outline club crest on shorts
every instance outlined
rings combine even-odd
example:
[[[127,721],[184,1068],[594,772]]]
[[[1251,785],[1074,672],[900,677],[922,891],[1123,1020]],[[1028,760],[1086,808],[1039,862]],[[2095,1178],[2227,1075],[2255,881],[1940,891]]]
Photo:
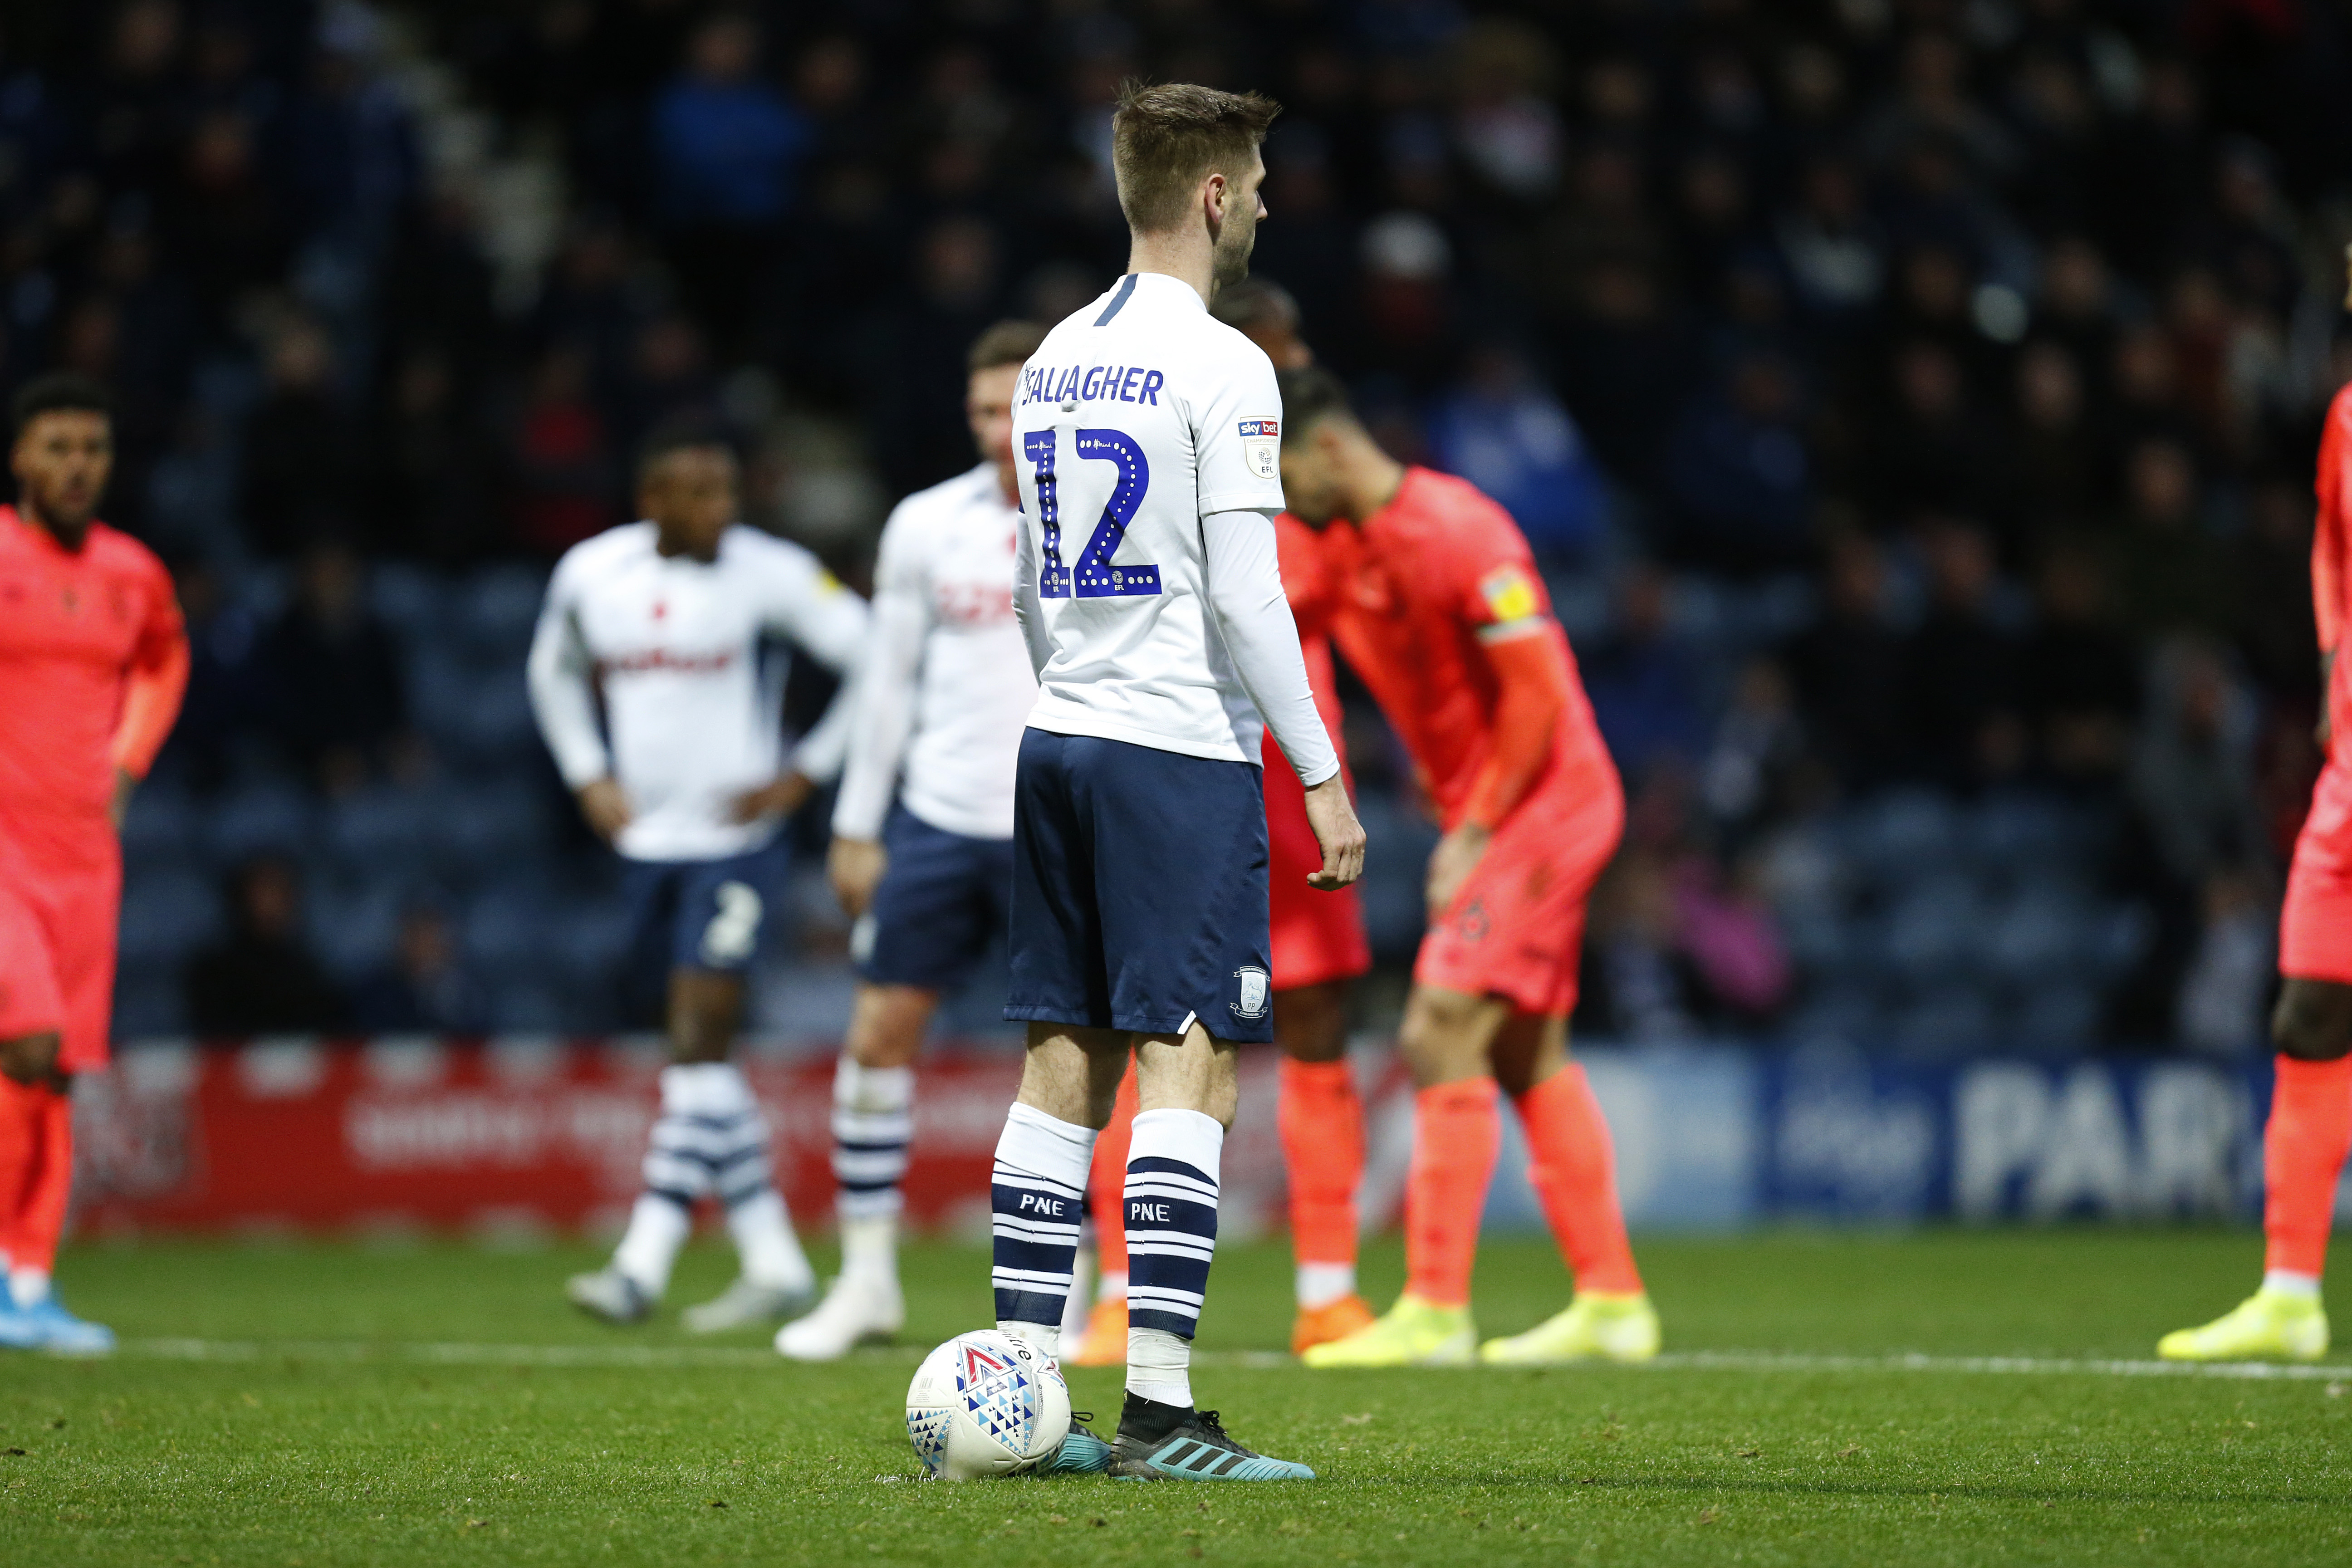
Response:
[[[1238,999],[1231,1005],[1231,1011],[1241,1019],[1255,1020],[1265,1016],[1270,995],[1270,981],[1266,971],[1251,965],[1234,971],[1239,986]]]

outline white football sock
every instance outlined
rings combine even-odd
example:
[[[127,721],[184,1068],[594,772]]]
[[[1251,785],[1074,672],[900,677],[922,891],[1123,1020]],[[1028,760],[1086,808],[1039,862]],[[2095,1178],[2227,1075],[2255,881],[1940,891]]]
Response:
[[[691,1231],[690,1212],[667,1197],[650,1192],[640,1194],[634,1205],[626,1231],[612,1259],[614,1265],[650,1298],[658,1300],[665,1291],[676,1258]]]
[[[896,1243],[898,1216],[894,1213],[862,1216],[842,1215],[839,1222],[843,1277],[879,1283],[896,1281]]]
[[[2318,1276],[2285,1269],[2270,1269],[2264,1273],[2262,1288],[2265,1290],[2290,1297],[2316,1300],[2321,1295],[2321,1281]]]
[[[1162,1330],[1129,1328],[1125,1392],[1162,1404],[1189,1408],[1193,1404],[1188,1377],[1192,1342]]]
[[[17,1308],[27,1310],[47,1299],[51,1289],[51,1277],[47,1270],[30,1267],[12,1268],[7,1270],[6,1282],[9,1294]]]
[[[1160,1108],[1135,1117],[1123,1191],[1123,1212],[1129,1256],[1128,1392],[1162,1403],[1190,1406],[1189,1358],[1213,1255],[1218,1216],[1223,1129],[1217,1121],[1196,1110]]]
[[[767,1187],[727,1209],[727,1226],[739,1252],[742,1276],[758,1283],[793,1290],[803,1289],[814,1283],[814,1272],[793,1229],[783,1201],[772,1187]]]
[[[992,1279],[998,1328],[1023,1336],[1050,1354],[1058,1356],[1061,1322],[1069,1291],[1097,1131],[1058,1120],[1033,1107],[1017,1102],[1011,1107],[997,1147],[992,1182],[993,1246]]]
[[[1105,1271],[1100,1277],[1096,1298],[1099,1301],[1118,1300],[1124,1304],[1127,1293],[1129,1277],[1126,1271]]]
[[[1063,1342],[1071,1343],[1084,1339],[1090,1310],[1089,1285],[1095,1264],[1095,1254],[1091,1246],[1081,1244],[1074,1256],[1071,1288],[1066,1297],[1061,1329]]]
[[[1311,1310],[1329,1305],[1356,1292],[1356,1266],[1352,1263],[1301,1262],[1296,1268],[1296,1301],[1299,1309]]]

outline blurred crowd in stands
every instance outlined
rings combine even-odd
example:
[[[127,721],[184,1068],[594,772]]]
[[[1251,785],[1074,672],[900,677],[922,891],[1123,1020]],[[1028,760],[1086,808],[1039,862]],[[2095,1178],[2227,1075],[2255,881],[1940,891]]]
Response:
[[[1580,1030],[1637,1039],[1738,1033],[1898,1052],[2179,1044],[2227,1055],[2258,1044],[2281,870],[2315,770],[2318,692],[2305,569],[2316,426],[2352,355],[2338,335],[2352,84],[2345,16],[2315,0],[871,0],[824,8],[674,0],[132,0],[0,11],[0,376],[69,365],[118,390],[122,462],[109,510],[173,563],[198,648],[187,717],[129,826],[123,1030],[610,1026],[625,959],[600,861],[537,751],[519,676],[541,574],[563,547],[628,516],[631,445],[657,418],[693,407],[731,421],[750,454],[753,513],[861,582],[887,502],[971,461],[958,406],[965,344],[1001,315],[1058,319],[1103,289],[1125,261],[1107,161],[1109,101],[1128,73],[1263,89],[1281,99],[1255,268],[1298,297],[1307,336],[1398,453],[1467,475],[1514,510],[1543,559],[1633,801],[1627,847],[1595,901]],[[1418,933],[1417,824],[1377,715],[1356,701],[1349,735],[1373,832],[1375,945],[1393,967]],[[814,883],[761,1007],[773,1027],[814,1022],[838,995],[838,922]]]

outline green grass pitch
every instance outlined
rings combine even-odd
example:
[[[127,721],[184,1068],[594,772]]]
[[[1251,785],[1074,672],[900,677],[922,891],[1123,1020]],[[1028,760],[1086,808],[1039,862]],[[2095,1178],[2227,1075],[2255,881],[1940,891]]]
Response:
[[[1640,1252],[1665,1320],[1671,1364],[1642,1369],[1312,1374],[1271,1356],[1287,1333],[1287,1256],[1279,1244],[1227,1247],[1217,1261],[1195,1390],[1248,1443],[1316,1466],[1319,1483],[1269,1486],[1020,1479],[959,1486],[919,1482],[898,1415],[917,1350],[988,1319],[984,1254],[940,1245],[910,1252],[908,1346],[820,1369],[785,1365],[748,1332],[714,1347],[663,1323],[617,1331],[572,1317],[556,1289],[587,1252],[171,1244],[76,1249],[61,1269],[73,1303],[123,1332],[126,1352],[106,1363],[0,1359],[0,1553],[39,1564],[991,1563],[2341,1563],[2352,1558],[2352,1363],[2298,1377],[2154,1376],[2086,1362],[2147,1359],[2157,1334],[2231,1306],[2252,1283],[2258,1244],[2237,1233],[2049,1231],[1646,1241]],[[1514,1241],[1482,1255],[1478,1299],[1486,1331],[1513,1331],[1559,1305],[1566,1282],[1548,1247]],[[715,1291],[731,1265],[707,1243],[688,1252],[673,1302]],[[1115,1413],[1116,1373],[1074,1373],[1077,1405]],[[1391,1245],[1367,1259],[1370,1292],[1384,1301],[1399,1282]],[[1988,1365],[1970,1357],[2051,1358],[2067,1365]]]

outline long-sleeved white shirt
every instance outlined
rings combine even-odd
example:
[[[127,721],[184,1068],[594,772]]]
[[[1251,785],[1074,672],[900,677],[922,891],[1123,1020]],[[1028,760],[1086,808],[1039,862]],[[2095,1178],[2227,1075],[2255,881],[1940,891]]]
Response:
[[[838,773],[845,743],[855,672],[867,635],[867,607],[803,548],[742,525],[728,529],[712,563],[659,553],[654,523],[642,521],[612,529],[567,551],[551,582],[529,659],[530,688],[540,728],[567,784],[575,788],[609,774],[622,786],[635,814],[616,844],[624,857],[646,860],[709,859],[748,852],[774,837],[776,819],[732,822],[730,810],[739,795],[773,781],[786,767],[781,712],[787,662],[773,644],[787,641],[844,677],[843,693],[791,753],[790,766],[822,783]]]
[[[861,669],[833,826],[838,836],[867,839],[879,837],[895,793],[908,812],[930,826],[966,837],[1002,839],[1013,836],[1014,785],[1020,736],[1036,697],[1036,681],[1013,610],[1014,537],[1021,517],[1002,492],[994,465],[984,463],[965,474],[904,499],[887,521],[878,548],[871,646]]]
[[[1211,318],[1200,295],[1178,278],[1135,273],[1054,329],[1024,369],[1013,417],[1024,515],[1016,562],[1016,605],[1041,687],[1029,725],[1055,732],[1098,736],[1199,756],[1258,763],[1266,727],[1309,786],[1338,773],[1338,758],[1318,715],[1279,574],[1272,520],[1283,506],[1278,464],[1281,406],[1271,362],[1247,337]]]

